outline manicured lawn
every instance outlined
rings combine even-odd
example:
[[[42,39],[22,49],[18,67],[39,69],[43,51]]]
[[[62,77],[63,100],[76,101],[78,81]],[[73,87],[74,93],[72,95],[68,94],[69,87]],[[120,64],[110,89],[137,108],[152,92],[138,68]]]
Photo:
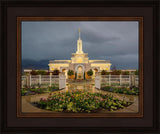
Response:
[[[56,93],[54,92],[49,95],[48,98],[41,98],[39,102],[38,101],[37,106],[43,109],[45,109],[58,112],[70,112],[74,113],[85,112],[89,113],[92,112],[98,112],[99,110],[106,109],[110,111],[118,110],[118,109],[126,107],[132,104],[132,102],[128,102],[125,100],[120,100],[116,98],[115,99],[112,95],[97,93],[91,93],[87,91],[79,90],[74,90],[76,91],[68,92],[58,92]]]
[[[138,95],[139,93],[139,88],[135,87],[117,87],[109,86],[105,86],[100,89],[102,90],[111,92],[124,94],[133,95]]]

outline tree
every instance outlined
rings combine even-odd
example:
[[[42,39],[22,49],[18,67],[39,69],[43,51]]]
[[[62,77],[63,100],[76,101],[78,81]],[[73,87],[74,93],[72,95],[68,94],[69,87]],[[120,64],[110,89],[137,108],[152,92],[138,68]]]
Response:
[[[37,73],[39,75],[47,75],[47,72],[44,70],[38,70]]]
[[[37,75],[37,72],[34,70],[33,70],[29,73],[32,75]]]
[[[52,74],[55,75],[59,75],[59,70],[57,69],[55,69]]]
[[[113,70],[111,74],[114,75],[120,75],[121,74],[121,70],[114,70],[114,72]]]
[[[110,73],[106,71],[106,75],[109,75]]]
[[[129,71],[125,71],[121,73],[123,74],[121,75],[129,75]]]
[[[108,73],[104,70],[102,70],[101,73],[101,75],[106,75]]]
[[[74,71],[72,70],[68,70],[68,74],[71,78],[72,75],[74,75]]]
[[[102,70],[101,73],[101,75],[109,75],[109,72],[108,72],[104,70]]]
[[[137,75],[139,75],[139,70],[136,70],[134,74]]]
[[[46,71],[46,75],[50,75],[50,74],[49,70],[47,73]]]
[[[93,72],[91,68],[88,72],[87,70],[87,74],[88,76],[92,76],[93,74]]]

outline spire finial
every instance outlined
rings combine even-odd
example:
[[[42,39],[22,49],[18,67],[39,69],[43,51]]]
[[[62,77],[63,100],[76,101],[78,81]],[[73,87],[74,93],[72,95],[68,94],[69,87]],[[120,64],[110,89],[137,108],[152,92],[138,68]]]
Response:
[[[79,40],[80,38],[80,31],[81,31],[79,27]]]

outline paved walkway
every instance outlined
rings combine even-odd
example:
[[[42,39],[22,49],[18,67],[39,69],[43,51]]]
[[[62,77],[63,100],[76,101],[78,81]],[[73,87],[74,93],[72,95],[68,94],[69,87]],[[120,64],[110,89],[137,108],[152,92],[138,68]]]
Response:
[[[128,95],[116,93],[107,92],[105,91],[99,90],[95,88],[93,83],[89,82],[76,82],[68,84],[65,89],[60,91],[61,92],[71,91],[75,89],[83,89],[89,91],[93,93],[98,92],[105,94],[107,93],[110,94],[119,99],[123,99],[123,98],[128,101],[132,101],[133,103],[133,104],[129,106],[124,108],[125,109],[121,109],[114,111],[111,112],[132,113],[137,113],[138,111],[138,105],[139,103],[138,96],[134,95]],[[51,112],[53,111],[49,111],[47,110],[41,109],[37,107],[30,103],[37,102],[41,99],[40,98],[44,97],[48,97],[49,93],[45,93],[45,94],[32,95],[28,96],[22,96],[22,112],[32,112],[30,113],[39,112]],[[107,113],[112,111],[104,110],[103,110],[99,113]]]

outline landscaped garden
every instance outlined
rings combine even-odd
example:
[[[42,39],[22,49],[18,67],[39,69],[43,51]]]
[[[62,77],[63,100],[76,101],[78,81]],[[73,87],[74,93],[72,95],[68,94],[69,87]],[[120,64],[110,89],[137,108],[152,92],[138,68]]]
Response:
[[[103,109],[105,109],[111,111],[117,110],[128,106],[132,104],[132,102],[129,102],[124,99],[121,100],[112,96],[113,95],[98,93],[91,93],[87,91],[81,90],[74,90],[76,91],[68,92],[56,92],[50,93],[50,94],[47,99],[44,97],[39,100],[41,101],[34,103],[38,106],[37,107],[44,109],[53,111],[58,112],[71,112],[75,113],[80,112],[88,113],[97,112]]]
[[[101,87],[101,90],[107,91],[111,92],[124,94],[133,95],[139,95],[139,88],[137,87],[121,87],[107,86],[103,86],[105,87]]]

